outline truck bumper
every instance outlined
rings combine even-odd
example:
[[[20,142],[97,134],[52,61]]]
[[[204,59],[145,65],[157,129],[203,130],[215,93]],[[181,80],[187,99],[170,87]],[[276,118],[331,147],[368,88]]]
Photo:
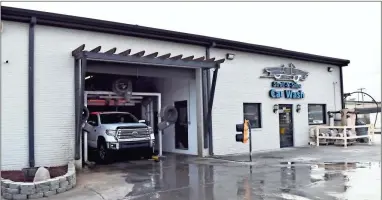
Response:
[[[155,143],[154,140],[143,140],[141,141],[131,141],[115,142],[111,142],[107,143],[107,147],[108,149],[117,150],[129,149],[138,148],[153,148]]]

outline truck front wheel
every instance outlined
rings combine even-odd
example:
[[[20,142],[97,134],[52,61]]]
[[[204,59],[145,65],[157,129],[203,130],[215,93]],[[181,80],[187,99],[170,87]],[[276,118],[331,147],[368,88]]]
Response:
[[[110,163],[111,159],[110,149],[109,151],[106,146],[106,143],[103,141],[98,144],[97,152],[98,156],[98,158],[99,162],[103,164],[107,164]]]

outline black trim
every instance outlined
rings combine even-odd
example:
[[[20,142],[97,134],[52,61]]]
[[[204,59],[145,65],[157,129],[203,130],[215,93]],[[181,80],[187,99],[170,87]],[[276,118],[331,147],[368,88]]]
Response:
[[[343,71],[341,66],[340,68],[340,86],[341,102],[341,108],[344,109],[345,109],[346,105],[345,106],[344,91],[343,76]]]
[[[28,63],[28,127],[29,155],[29,167],[34,167],[35,165],[35,154],[34,121],[34,69],[35,39],[35,29],[36,21],[37,21],[35,17],[31,17],[30,20],[29,32]]]
[[[81,58],[86,57],[86,60],[92,61],[111,62],[122,63],[126,63],[138,65],[155,66],[161,67],[162,66],[171,67],[190,68],[194,69],[205,68],[214,68],[225,61],[225,59],[215,60],[215,58],[205,59],[205,57],[201,57],[194,59],[194,56],[189,56],[182,59],[183,55],[173,56],[175,57],[170,57],[171,54],[164,54],[168,58],[163,58],[163,56],[158,56],[158,52],[153,53],[145,56],[145,51],[141,51],[138,53],[131,55],[128,54],[123,51],[123,54],[114,54],[117,48],[113,48],[105,52],[100,52],[101,46],[89,51],[84,50],[85,46],[84,44],[72,51],[72,55],[77,59]]]
[[[38,24],[43,25],[82,30],[99,32],[122,35],[127,35],[131,36],[175,42],[203,46],[207,46],[215,42],[216,44],[215,48],[219,48],[223,49],[261,54],[265,55],[282,57],[315,62],[339,66],[347,66],[351,62],[348,60],[329,57],[293,51],[278,48],[252,44],[204,36],[159,29],[127,24],[113,22],[80,17],[31,10],[9,7],[1,6],[1,16],[2,20],[7,20],[28,23],[31,17],[35,17],[39,19]]]
[[[323,125],[327,123],[327,116],[328,112],[327,111],[326,104],[308,104],[308,113],[309,111],[309,106],[322,106],[323,119],[323,123],[310,123],[309,120],[309,112],[308,115],[308,121],[309,125]]]

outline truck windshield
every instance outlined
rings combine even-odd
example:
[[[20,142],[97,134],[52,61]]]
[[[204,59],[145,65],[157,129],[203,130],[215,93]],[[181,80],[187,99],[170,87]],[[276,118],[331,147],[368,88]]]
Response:
[[[109,113],[105,114],[101,114],[100,116],[101,124],[106,124],[123,123],[138,123],[138,119],[132,115],[128,113]]]

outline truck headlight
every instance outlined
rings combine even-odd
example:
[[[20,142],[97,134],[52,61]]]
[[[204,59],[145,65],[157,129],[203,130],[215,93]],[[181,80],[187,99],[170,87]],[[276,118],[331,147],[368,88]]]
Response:
[[[153,129],[150,127],[148,127],[148,134],[153,134]]]
[[[155,140],[155,138],[153,130],[151,127],[148,127],[148,134],[150,135],[150,139],[153,140]]]
[[[112,130],[108,129],[107,131],[106,129],[106,134],[110,136],[115,136],[116,134],[116,130]]]

